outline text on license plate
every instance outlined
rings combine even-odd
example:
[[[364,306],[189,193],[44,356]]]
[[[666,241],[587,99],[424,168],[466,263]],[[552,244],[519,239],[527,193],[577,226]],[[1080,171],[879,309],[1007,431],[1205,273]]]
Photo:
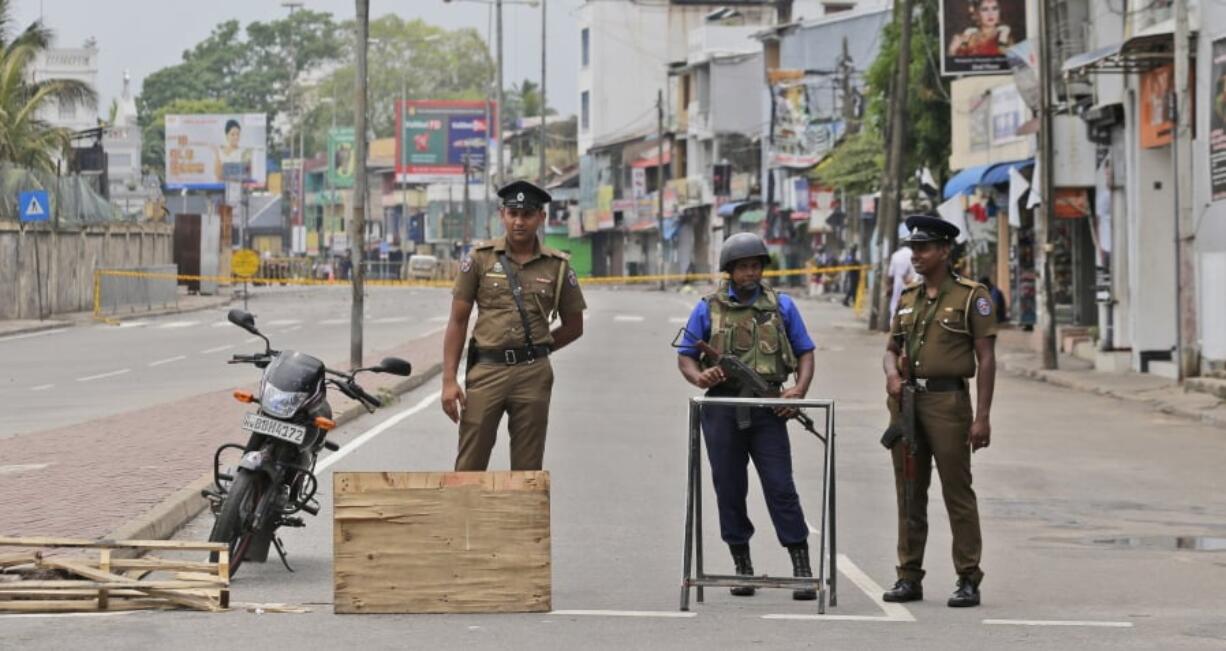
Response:
[[[284,422],[256,414],[246,414],[243,423],[243,429],[251,431],[296,444],[301,444],[305,438],[306,428],[302,426]]]

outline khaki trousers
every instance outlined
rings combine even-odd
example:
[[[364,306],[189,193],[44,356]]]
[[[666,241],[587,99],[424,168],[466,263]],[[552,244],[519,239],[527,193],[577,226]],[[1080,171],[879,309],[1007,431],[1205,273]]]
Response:
[[[907,449],[901,442],[891,450],[895,478],[898,513],[898,578],[921,581],[925,573],[922,567],[928,529],[927,510],[933,460],[939,473],[943,496],[952,531],[952,553],[954,568],[959,576],[970,577],[977,585],[983,576],[980,566],[982,543],[976,495],[972,487],[971,454],[968,440],[972,417],[969,391],[916,393],[916,420],[922,445],[916,460],[917,468],[913,508],[915,512],[914,525],[908,526],[905,508],[905,485],[903,465]],[[897,418],[897,407],[891,399],[891,413]]]
[[[503,412],[509,415],[511,470],[542,470],[550,399],[554,376],[548,357],[533,362],[514,365],[479,363],[466,374],[466,402],[460,422],[458,452],[455,471],[486,471]]]

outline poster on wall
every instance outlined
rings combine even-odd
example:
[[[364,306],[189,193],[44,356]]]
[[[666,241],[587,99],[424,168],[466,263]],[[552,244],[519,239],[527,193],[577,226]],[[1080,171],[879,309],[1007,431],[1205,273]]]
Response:
[[[942,74],[949,76],[980,74],[1010,74],[1011,70],[1006,53],[1009,48],[1027,38],[1025,0],[942,0],[941,16]]]
[[[1015,84],[1008,84],[991,89],[991,141],[993,146],[1001,145],[1017,141],[1023,138],[1017,134],[1018,129],[1026,119],[1026,106]]]
[[[1171,143],[1174,126],[1171,98],[1173,85],[1173,65],[1164,65],[1141,75],[1140,90],[1140,137],[1141,145],[1146,148],[1155,148],[1165,146]]]
[[[1209,121],[1209,158],[1212,199],[1216,201],[1226,199],[1226,37],[1213,42],[1211,50],[1212,62],[1211,75],[1211,109]]]
[[[248,187],[264,187],[266,183],[266,116],[262,114],[195,114],[191,115],[167,115],[165,119],[165,140],[166,184],[168,189],[224,190],[226,180],[237,181]]]
[[[327,144],[328,148],[328,179],[332,188],[352,188],[354,184],[356,168],[356,158],[355,133],[352,127],[332,128],[328,134]]]
[[[805,83],[804,70],[772,70],[768,78],[771,95],[771,111],[772,133],[769,151],[770,167],[803,168],[811,167],[819,162],[822,137],[812,119],[808,87]]]

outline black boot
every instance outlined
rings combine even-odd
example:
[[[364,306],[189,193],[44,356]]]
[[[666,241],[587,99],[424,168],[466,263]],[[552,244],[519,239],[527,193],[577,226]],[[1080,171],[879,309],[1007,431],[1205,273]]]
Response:
[[[754,573],[750,556],[749,544],[729,544],[730,551],[734,562],[735,570],[735,574],[741,576],[753,576]],[[757,590],[749,585],[730,588],[730,593],[734,596],[753,596]]]
[[[809,555],[809,548],[807,543],[797,543],[787,547],[793,566],[793,577],[800,578],[813,578]],[[815,589],[806,588],[793,590],[793,599],[802,601],[815,600],[817,596]]]
[[[950,607],[974,607],[980,605],[981,598],[977,583],[972,578],[963,576],[958,579],[956,589],[946,604]]]
[[[898,579],[892,588],[883,594],[883,601],[896,603],[903,602],[918,601],[923,599],[923,592],[922,585],[918,580],[904,579]]]

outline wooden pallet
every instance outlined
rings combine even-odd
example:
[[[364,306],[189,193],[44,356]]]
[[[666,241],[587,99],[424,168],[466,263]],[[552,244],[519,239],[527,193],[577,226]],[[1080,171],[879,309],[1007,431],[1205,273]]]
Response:
[[[228,546],[223,543],[148,540],[98,541],[63,538],[24,538],[0,537],[0,547],[26,548],[34,551],[0,554],[0,612],[63,612],[171,609],[182,608],[210,612],[224,611],[229,607],[229,569]],[[145,556],[141,558],[112,558],[112,550],[132,550],[142,553],[153,551],[193,551],[218,553],[218,562],[192,561]],[[95,551],[98,556],[50,556],[45,550],[65,548]]]

